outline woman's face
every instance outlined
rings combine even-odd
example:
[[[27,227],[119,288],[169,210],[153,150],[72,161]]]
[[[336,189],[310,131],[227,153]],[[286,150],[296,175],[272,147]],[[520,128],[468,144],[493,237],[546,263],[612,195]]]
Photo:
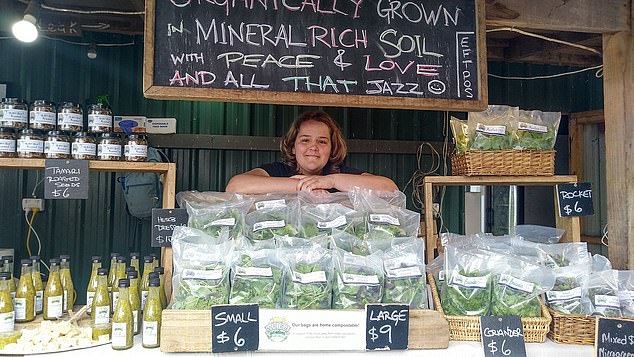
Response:
[[[330,131],[327,125],[321,122],[309,120],[301,124],[298,134],[295,140],[294,146],[292,151],[296,158],[298,168],[300,174],[309,175],[315,175],[320,174],[322,169],[326,165],[330,158],[332,145],[330,137]]]

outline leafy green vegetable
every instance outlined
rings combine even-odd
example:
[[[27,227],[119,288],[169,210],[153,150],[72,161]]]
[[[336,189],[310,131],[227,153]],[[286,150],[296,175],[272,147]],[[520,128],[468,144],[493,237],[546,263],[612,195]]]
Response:
[[[250,235],[253,240],[268,240],[273,239],[275,235],[282,236],[297,236],[299,232],[297,228],[289,222],[287,214],[287,208],[285,207],[281,209],[275,209],[263,211],[254,211],[247,216],[247,220],[250,230]]]
[[[227,267],[221,264],[213,264],[200,268],[201,270],[185,269],[181,275],[174,278],[179,282],[174,288],[174,292],[172,309],[199,310],[210,310],[213,305],[224,304],[228,303],[229,289],[228,271]],[[210,274],[220,278],[218,279],[210,279],[204,275]]]
[[[495,316],[509,316],[532,317],[537,317],[541,316],[541,309],[537,294],[534,294],[535,288],[534,284],[526,284],[525,288],[533,288],[529,291],[521,290],[515,287],[511,287],[511,284],[500,279],[500,276],[495,276],[494,281],[491,303],[491,314]]]
[[[198,214],[190,216],[189,226],[203,231],[215,239],[221,236],[223,232],[227,232],[232,239],[243,233],[243,218],[241,212],[235,208],[214,212],[210,213],[205,213],[205,210]]]
[[[589,298],[594,308],[593,315],[597,315],[607,317],[622,317],[621,309],[617,295],[616,291],[611,288],[607,287],[595,287],[593,288],[589,288],[587,292]],[[605,302],[609,299],[616,302],[615,306],[611,306]]]
[[[563,314],[583,314],[585,309],[583,307],[581,300],[581,288],[575,277],[560,276],[556,278],[554,286],[552,290],[546,293],[547,300],[549,305],[553,310]],[[566,297],[562,297],[562,294],[558,294],[557,292],[565,292]]]
[[[510,134],[498,135],[492,135],[476,131],[471,141],[470,150],[505,150],[511,148],[511,142],[512,138]]]
[[[384,303],[397,303],[408,304],[412,308],[422,309],[427,308],[426,299],[427,301],[426,284],[424,276],[419,276],[402,278],[396,278],[386,277],[385,282],[385,289],[382,301]]]
[[[477,271],[471,272],[459,271],[461,272],[453,272],[446,276],[445,286],[441,291],[443,297],[442,304],[445,314],[450,315],[485,316],[489,314],[491,298],[492,283],[490,274],[483,275]]]
[[[383,275],[377,275],[371,268],[356,266],[346,266],[343,271],[336,271],[336,283],[333,288],[333,308],[338,309],[363,309],[367,303],[380,303],[382,298],[383,290]]]
[[[533,132],[525,130],[519,130],[515,131],[513,138],[513,149],[522,150],[552,150],[556,137],[556,132],[552,131],[550,128],[546,133]]]
[[[331,305],[332,288],[330,272],[324,271],[324,267],[318,264],[308,264],[300,262],[295,265],[294,269],[287,272],[284,279],[285,283],[283,302],[284,308],[299,309],[329,309]],[[305,279],[305,274],[316,273],[309,279]],[[316,279],[313,277],[321,275],[324,279]]]
[[[257,303],[263,308],[279,308],[281,304],[282,289],[281,291],[282,275],[281,269],[271,264],[266,264],[262,262],[258,264],[254,263],[251,256],[244,254],[240,256],[240,261],[235,267],[233,272],[234,276],[231,287],[229,302],[231,304],[236,304]],[[248,269],[250,268],[260,268],[258,269]]]

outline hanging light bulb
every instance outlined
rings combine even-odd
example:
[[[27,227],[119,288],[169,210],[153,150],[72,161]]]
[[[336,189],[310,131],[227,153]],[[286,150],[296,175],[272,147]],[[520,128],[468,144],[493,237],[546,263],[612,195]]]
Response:
[[[87,57],[92,60],[97,58],[96,44],[94,43],[92,43],[88,48],[87,53]]]
[[[12,32],[15,37],[20,41],[25,42],[32,42],[36,40],[38,36],[37,21],[35,15],[39,8],[39,2],[32,0],[27,7],[23,19],[15,23],[12,27]]]

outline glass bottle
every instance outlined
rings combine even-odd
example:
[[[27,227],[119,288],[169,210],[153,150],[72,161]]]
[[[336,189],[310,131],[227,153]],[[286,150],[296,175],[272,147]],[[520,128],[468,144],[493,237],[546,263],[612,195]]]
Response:
[[[98,284],[98,280],[97,275],[98,271],[101,267],[101,256],[92,256],[91,259],[92,265],[91,269],[91,273],[89,281],[87,288],[86,299],[87,303],[86,303],[89,307],[87,312],[89,316],[92,312],[92,301],[94,297]]]
[[[130,257],[129,266],[134,268],[140,275],[141,272],[140,267],[140,263],[139,258],[140,254],[137,252],[132,252],[131,254],[130,252]]]
[[[132,310],[130,305],[129,294],[130,281],[125,278],[120,278],[118,284],[119,296],[112,320],[112,336],[111,340],[112,348],[116,350],[122,350],[131,348],[133,344],[133,329],[134,327]]]
[[[147,298],[149,291],[149,274],[154,270],[153,263],[153,258],[150,256],[145,256],[144,259],[143,274],[141,280],[140,286],[141,300],[141,310],[144,310]]]
[[[27,322],[35,320],[35,290],[33,286],[31,270],[32,264],[30,259],[23,259],[21,262],[21,275],[19,281],[15,299],[14,312],[15,310],[15,322]]]
[[[154,279],[149,282],[149,292],[145,308],[143,311],[143,323],[142,346],[146,348],[155,348],[160,346],[160,332],[162,321],[162,311],[159,293],[160,285],[160,280]]]
[[[6,272],[10,273],[11,278],[9,286],[10,286],[11,295],[13,300],[13,304],[15,305],[16,283],[15,284],[14,273],[14,264],[13,256],[2,256],[1,260],[2,258],[4,268],[4,272]]]
[[[150,253],[150,255],[153,259],[153,267],[155,268],[160,266],[160,262],[158,254],[154,253]]]
[[[15,316],[14,307],[9,286],[11,277],[10,273],[5,272],[1,272],[0,275],[0,336],[3,336],[11,334],[14,332],[14,324]]]
[[[62,317],[63,309],[63,300],[64,292],[60,278],[59,265],[59,259],[55,258],[49,259],[49,277],[44,291],[43,312],[45,320],[56,320]]]
[[[107,277],[108,269],[104,268],[98,268],[97,273],[97,288],[93,299],[91,309],[93,312],[91,316],[92,340],[99,340],[101,335],[109,337],[111,333],[110,314],[110,296],[108,290]]]
[[[115,269],[115,281],[113,282],[112,295],[111,302],[112,300],[112,311],[113,313],[119,298],[119,287],[118,289],[120,279],[126,279],[126,259],[122,256],[118,256],[116,260]]]
[[[70,255],[60,255],[60,279],[64,292],[64,299],[63,312],[71,311],[72,312],[75,301],[75,292],[70,269]]]
[[[42,314],[43,310],[43,295],[44,287],[41,276],[40,271],[40,256],[32,256],[28,259],[30,259],[32,263],[32,269],[31,271],[33,284],[35,291],[35,309],[36,315]]]
[[[131,267],[130,268],[131,270],[127,272],[127,277],[130,281],[129,294],[129,300],[133,315],[133,323],[134,327],[133,330],[135,335],[139,334],[140,323],[141,319],[140,308],[140,299],[138,287],[138,272]]]
[[[162,308],[164,309],[167,307],[167,303],[165,291],[164,278],[164,268],[162,267],[156,267],[153,271],[159,273],[160,284],[161,284],[159,293],[161,301]]]
[[[112,291],[112,287],[114,283],[116,270],[116,259],[121,255],[118,253],[111,253],[110,256],[110,261],[108,277],[108,287],[109,291]]]

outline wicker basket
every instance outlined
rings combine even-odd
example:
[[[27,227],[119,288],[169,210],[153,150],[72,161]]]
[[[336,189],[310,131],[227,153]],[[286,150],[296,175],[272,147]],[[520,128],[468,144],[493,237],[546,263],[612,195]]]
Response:
[[[549,308],[547,309],[552,316],[552,320],[548,337],[556,343],[586,345],[593,345],[595,341],[596,316],[592,316],[573,314],[561,314]],[[626,320],[634,320],[634,318],[622,318]]]
[[[449,323],[450,340],[459,341],[481,341],[480,324],[480,318],[477,316],[451,316],[445,315],[438,294],[434,278],[432,274],[428,274],[428,280],[430,284],[435,307]],[[529,343],[534,342],[540,343],[545,341],[549,328],[551,317],[546,307],[540,302],[542,313],[542,317],[521,318],[525,342]]]
[[[452,156],[452,175],[471,176],[550,176],[554,175],[554,160],[555,150],[544,151],[540,150],[470,150],[463,153],[457,153]]]

